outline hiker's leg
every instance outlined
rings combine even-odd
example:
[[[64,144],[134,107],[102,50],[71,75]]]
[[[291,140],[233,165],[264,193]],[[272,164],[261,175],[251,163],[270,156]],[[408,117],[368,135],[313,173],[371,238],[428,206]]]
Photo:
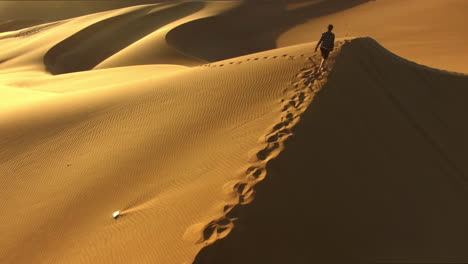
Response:
[[[324,56],[321,61],[321,63],[319,69],[320,72],[324,69],[326,64],[327,58]]]
[[[319,68],[320,73],[322,71],[325,65],[326,61],[328,57],[328,53],[327,50],[326,50],[322,48],[321,49],[322,60]]]

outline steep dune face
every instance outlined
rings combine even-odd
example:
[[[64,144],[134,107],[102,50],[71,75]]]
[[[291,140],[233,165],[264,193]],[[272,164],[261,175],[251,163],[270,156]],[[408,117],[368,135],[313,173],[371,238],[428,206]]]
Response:
[[[439,71],[411,63],[388,52],[371,39],[356,39],[344,46],[322,91],[303,115],[294,132],[294,136],[286,142],[285,150],[267,166],[267,178],[256,186],[256,198],[254,202],[239,209],[237,226],[228,237],[201,251],[194,263],[288,263],[413,262],[436,262],[447,263],[468,261],[466,249],[468,245],[468,214],[466,210],[468,183],[466,158],[468,154],[467,138],[468,132],[465,116],[468,111],[468,77]]]

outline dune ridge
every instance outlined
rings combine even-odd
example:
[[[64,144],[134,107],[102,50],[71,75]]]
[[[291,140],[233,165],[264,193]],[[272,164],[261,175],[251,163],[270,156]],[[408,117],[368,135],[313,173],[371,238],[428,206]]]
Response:
[[[254,201],[255,193],[254,187],[267,176],[267,172],[266,167],[269,161],[277,157],[284,148],[284,143],[289,137],[293,135],[293,128],[299,122],[301,115],[307,108],[327,80],[327,73],[320,73],[318,70],[319,64],[317,58],[308,57],[307,59],[310,63],[297,74],[295,79],[291,81],[292,88],[284,90],[284,95],[281,101],[281,114],[278,119],[281,120],[271,127],[266,134],[259,139],[259,146],[248,152],[253,156],[250,161],[250,164],[240,178],[226,183],[223,187],[224,191],[229,197],[223,209],[223,216],[215,219],[206,224],[198,223],[189,227],[184,235],[185,239],[197,243],[201,243],[205,246],[211,245],[218,240],[226,237],[235,226],[235,222],[237,219],[236,211],[240,210],[239,206],[245,205]],[[327,71],[333,70],[333,62],[339,51],[342,42],[337,43],[337,49],[330,58]],[[304,58],[306,54],[301,54],[298,56],[292,56],[285,54],[281,56],[273,56],[273,58],[280,57],[294,61],[297,57]],[[253,58],[253,60],[257,60],[261,58]],[[247,59],[245,63],[252,59]]]

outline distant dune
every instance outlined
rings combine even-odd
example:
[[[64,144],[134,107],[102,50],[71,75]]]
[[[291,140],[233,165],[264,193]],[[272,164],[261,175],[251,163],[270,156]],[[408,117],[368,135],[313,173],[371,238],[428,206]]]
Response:
[[[311,36],[315,36],[323,31],[323,25],[334,23],[339,37],[360,36],[371,36],[388,49],[398,55],[421,64],[433,67],[461,73],[468,73],[468,38],[465,30],[468,26],[468,20],[464,18],[468,9],[468,1],[462,0],[374,0],[355,7],[316,18],[307,20],[305,23],[292,27],[278,38],[277,46],[281,47],[309,41]],[[293,11],[292,16],[296,13],[313,13],[317,6],[311,5],[306,7]],[[322,5],[327,6],[329,1],[321,1]],[[330,1],[336,4],[344,1]]]
[[[124,2],[112,1],[0,2],[0,124],[0,263],[313,263],[468,262],[467,163],[468,78],[466,74],[464,20],[458,20],[468,9],[465,1],[380,0],[243,1]],[[338,38],[325,72],[319,73],[320,55],[312,50],[327,23],[335,23]],[[457,48],[446,48],[444,39]],[[442,13],[435,22],[429,17]]]
[[[112,1],[100,0],[102,1],[86,0],[77,1],[59,0],[49,1],[45,0],[27,1],[21,0],[19,1],[0,1],[0,32],[15,30],[30,26],[76,17],[93,13],[142,4],[161,3],[170,1],[156,0],[128,0]]]

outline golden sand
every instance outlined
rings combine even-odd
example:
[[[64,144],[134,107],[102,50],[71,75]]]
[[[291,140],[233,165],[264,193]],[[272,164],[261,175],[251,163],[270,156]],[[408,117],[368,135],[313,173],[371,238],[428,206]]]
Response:
[[[467,41],[465,14],[468,8],[465,0],[356,0],[290,1],[199,1],[128,4],[106,1],[75,2],[72,9],[66,2],[0,2],[0,249],[0,263],[291,263],[408,262],[468,262],[468,236],[466,203],[468,162],[466,114],[468,94]],[[312,50],[328,22],[336,25],[337,44],[324,73],[319,73],[320,55]]]

